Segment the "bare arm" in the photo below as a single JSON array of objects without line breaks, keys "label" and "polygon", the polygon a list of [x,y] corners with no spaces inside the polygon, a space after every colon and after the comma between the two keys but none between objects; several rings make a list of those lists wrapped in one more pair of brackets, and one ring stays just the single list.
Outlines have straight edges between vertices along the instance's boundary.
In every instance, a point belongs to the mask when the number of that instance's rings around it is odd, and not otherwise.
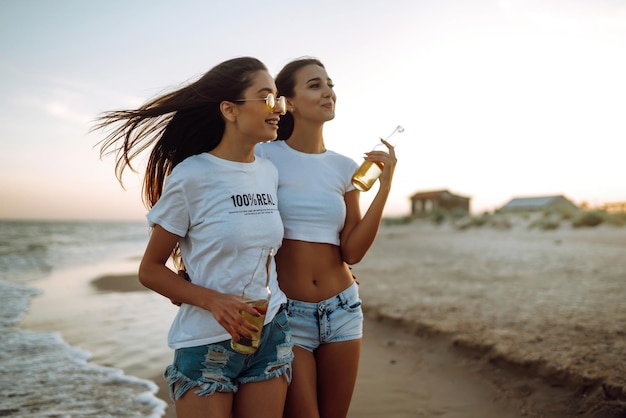
[{"label": "bare arm", "polygon": [[346,203],[346,221],[340,236],[342,256],[346,264],[355,264],[361,261],[375,240],[382,217],[383,211],[390,192],[396,161],[394,149],[390,144],[383,140],[382,142],[389,148],[389,154],[382,151],[374,151],[366,154],[365,160],[384,163],[384,167],[379,180],[379,189],[365,214],[362,218],[359,200],[360,192],[355,190],[347,193],[344,198]]},{"label": "bare arm", "polygon": [[167,231],[157,224],[153,230],[146,249],[141,261],[138,274],[140,282],[146,287],[170,299],[197,306],[211,312],[215,318],[231,335],[234,339],[239,340],[240,335],[252,337],[246,329],[257,329],[239,314],[239,310],[244,310],[255,316],[259,315],[254,309],[250,307],[235,295],[224,294],[204,287],[193,284],[169,269],[166,265],[168,259],[179,238],[178,236]]}]

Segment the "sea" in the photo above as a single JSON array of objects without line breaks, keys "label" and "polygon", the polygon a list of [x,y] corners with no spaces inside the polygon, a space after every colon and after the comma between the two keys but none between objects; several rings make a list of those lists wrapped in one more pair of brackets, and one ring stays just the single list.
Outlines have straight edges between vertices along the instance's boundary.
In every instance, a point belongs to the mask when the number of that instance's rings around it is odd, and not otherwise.
[{"label": "sea", "polygon": [[69,345],[58,331],[33,331],[19,327],[19,320],[28,312],[32,299],[42,292],[35,284],[64,269],[106,261],[106,258],[141,257],[150,232],[145,221],[122,222],[86,221],[20,221],[0,220],[0,416],[17,417],[117,417],[162,417],[167,404],[156,396],[157,387],[154,382],[127,375],[120,369],[96,364],[90,361],[91,353],[82,348]]}]

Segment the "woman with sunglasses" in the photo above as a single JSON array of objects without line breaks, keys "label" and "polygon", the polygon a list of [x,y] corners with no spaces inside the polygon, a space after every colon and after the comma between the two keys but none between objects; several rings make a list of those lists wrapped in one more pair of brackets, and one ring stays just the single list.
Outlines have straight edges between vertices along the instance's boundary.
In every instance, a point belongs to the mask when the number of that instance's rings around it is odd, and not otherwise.
[{"label": "woman with sunglasses", "polygon": [[334,118],[336,97],[332,83],[322,63],[316,59],[304,58],[288,63],[275,78],[279,93],[287,99],[287,114],[281,118],[277,141],[256,145],[256,155],[272,160],[279,172],[279,208],[285,229],[283,244],[276,257],[279,283],[288,298],[287,309],[294,345],[293,377],[288,392],[284,416],[290,418],[343,418],[347,415],[356,381],[361,345],[363,318],[357,284],[348,266],[361,260],[375,239],[390,189],[396,162],[394,150],[387,142],[388,153],[379,151],[368,153],[366,159],[384,164],[378,191],[366,213],[362,217],[359,201],[359,193],[350,182],[358,164],[352,160],[325,148],[323,125]]},{"label": "woman with sunglasses", "polygon": [[[277,170],[270,162],[254,155],[255,144],[276,138],[280,115],[284,113],[284,98],[277,99],[275,83],[264,65],[255,58],[243,57],[222,62],[190,85],[151,100],[138,109],[108,112],[100,116],[94,129],[116,127],[101,143],[101,154],[116,154],[116,176],[121,183],[124,168],[132,168],[130,161],[152,146],[144,177],[143,194],[149,211],[147,217],[152,231],[139,268],[139,279],[143,285],[181,304],[168,334],[168,345],[175,350],[174,361],[164,372],[178,417],[277,418],[282,416],[287,387],[291,377],[292,345],[284,305],[286,298],[278,285],[273,259],[269,284],[271,295],[259,346],[255,354],[242,354],[231,348],[231,341],[251,337],[250,331],[258,329],[242,317],[242,311],[256,318],[260,314],[242,300],[241,295],[257,264],[262,246],[279,249],[283,236],[283,227],[277,206]],[[165,266],[170,256],[184,266],[190,281]]]}]

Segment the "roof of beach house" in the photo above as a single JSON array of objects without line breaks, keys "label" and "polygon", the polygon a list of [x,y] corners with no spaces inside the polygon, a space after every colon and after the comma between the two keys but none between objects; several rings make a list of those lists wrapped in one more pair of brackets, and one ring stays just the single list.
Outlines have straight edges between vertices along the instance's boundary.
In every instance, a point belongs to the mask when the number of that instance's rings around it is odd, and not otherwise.
[{"label": "roof of beach house", "polygon": [[452,193],[446,189],[441,190],[434,190],[417,192],[410,196],[410,200],[423,199],[435,198],[440,197],[452,197],[465,199],[469,200],[471,198]]},{"label": "roof of beach house", "polygon": [[531,209],[539,210],[551,207],[557,205],[561,205],[565,204],[575,207],[576,205],[562,195],[554,195],[552,196],[522,197],[514,198],[502,207],[501,210],[513,210],[518,209],[533,210]]}]

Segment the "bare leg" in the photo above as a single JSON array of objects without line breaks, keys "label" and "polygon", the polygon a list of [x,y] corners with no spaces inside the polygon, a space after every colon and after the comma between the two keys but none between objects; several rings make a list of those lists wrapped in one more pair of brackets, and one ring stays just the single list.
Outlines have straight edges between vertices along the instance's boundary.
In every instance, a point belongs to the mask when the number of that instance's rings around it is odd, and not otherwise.
[{"label": "bare leg", "polygon": [[284,375],[272,379],[260,382],[248,383],[241,385],[235,396],[233,411],[233,418],[282,418],[288,385],[287,381]]},{"label": "bare leg", "polygon": [[294,355],[292,380],[287,393],[287,399],[285,407],[284,418],[319,418],[319,414],[317,402],[317,383],[316,360],[314,354],[300,347],[294,346],[293,349]]},{"label": "bare leg", "polygon": [[209,396],[199,396],[194,393],[196,389],[191,389],[184,394],[180,399],[175,402],[176,410],[176,416],[179,418],[204,418],[208,416],[219,418],[230,418],[233,400],[233,393],[221,393],[217,392]]},{"label": "bare leg", "polygon": [[357,377],[361,346],[361,339],[342,342],[323,344],[316,350],[318,378],[318,403],[321,418],[345,418],[348,412]]}]

